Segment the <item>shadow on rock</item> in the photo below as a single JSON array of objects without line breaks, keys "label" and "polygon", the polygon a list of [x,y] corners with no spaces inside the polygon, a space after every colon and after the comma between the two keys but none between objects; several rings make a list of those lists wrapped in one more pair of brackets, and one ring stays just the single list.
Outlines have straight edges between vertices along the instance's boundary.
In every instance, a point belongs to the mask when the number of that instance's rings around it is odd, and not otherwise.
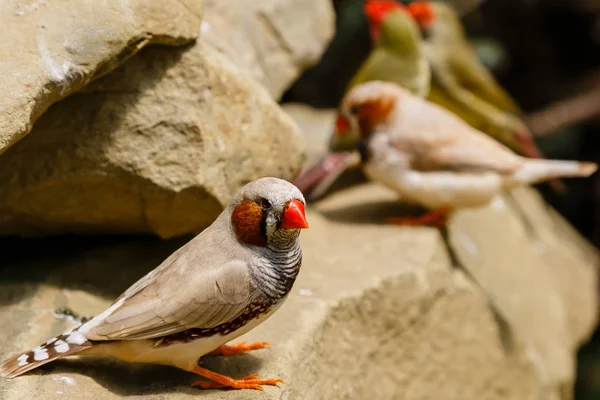
[{"label": "shadow on rock", "polygon": [[385,224],[386,218],[397,217],[401,217],[418,216],[425,212],[423,208],[409,206],[398,201],[372,201],[359,204],[354,204],[329,210],[319,210],[324,217],[333,221],[347,223],[372,224]]},{"label": "shadow on rock", "polygon": [[[79,374],[88,376],[99,384],[118,396],[140,396],[174,392],[201,395],[210,393],[212,391],[189,387],[192,382],[205,379],[173,367],[148,364],[131,364],[103,357],[83,357],[78,359],[63,359],[34,370],[30,374],[42,375],[47,373],[60,374]],[[215,372],[236,378],[242,377],[259,371],[262,363],[260,359],[248,354],[231,357],[207,357],[202,359],[201,365]]]},{"label": "shadow on rock", "polygon": [[38,284],[43,283],[63,288],[83,290],[108,299],[113,299],[120,295],[125,289],[158,265],[174,251],[190,240],[189,236],[165,241],[152,237],[85,237],[64,236],[44,239],[2,239],[3,247],[3,261],[0,267],[0,305],[13,304],[24,300],[36,294]]}]

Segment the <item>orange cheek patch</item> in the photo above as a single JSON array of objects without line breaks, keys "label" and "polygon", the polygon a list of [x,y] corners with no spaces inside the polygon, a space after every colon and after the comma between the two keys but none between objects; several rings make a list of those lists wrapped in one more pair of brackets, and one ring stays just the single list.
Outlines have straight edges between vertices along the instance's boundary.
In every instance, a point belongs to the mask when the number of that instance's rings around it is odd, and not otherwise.
[{"label": "orange cheek patch", "polygon": [[381,98],[381,99],[367,103],[361,106],[358,114],[358,118],[360,127],[361,135],[365,137],[370,135],[378,124],[385,120],[392,109],[394,104],[393,99]]},{"label": "orange cheek patch", "polygon": [[249,200],[244,200],[235,207],[232,213],[231,218],[232,225],[237,236],[240,242],[251,245],[262,246],[266,246],[266,239],[261,231],[262,208],[254,202]]}]

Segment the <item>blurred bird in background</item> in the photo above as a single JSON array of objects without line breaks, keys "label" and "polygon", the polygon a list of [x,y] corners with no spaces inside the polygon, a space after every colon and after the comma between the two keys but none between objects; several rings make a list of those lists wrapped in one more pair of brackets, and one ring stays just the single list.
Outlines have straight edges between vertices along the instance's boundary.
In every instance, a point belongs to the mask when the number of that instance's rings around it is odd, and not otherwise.
[{"label": "blurred bird in background", "polygon": [[[431,88],[427,99],[453,112],[470,125],[494,138],[520,154],[534,158],[543,157],[521,117],[523,113],[510,95],[498,84],[490,72],[482,65],[466,35],[458,15],[451,6],[440,2],[412,2],[406,7],[418,23],[423,33],[425,52],[431,67]],[[556,180],[552,184],[555,190],[561,191],[565,189],[560,181]]]},{"label": "blurred bird in background", "polygon": [[424,206],[432,211],[419,218],[396,218],[389,221],[398,224],[419,225],[424,224],[445,225],[447,213],[456,208],[484,206],[503,190],[544,181],[557,177],[587,177],[597,170],[596,164],[583,162],[535,159],[523,157],[515,154],[508,148],[468,125],[454,114],[392,83],[379,81],[371,81],[355,87],[346,95],[340,107],[335,137],[346,143],[353,142],[360,153],[364,171],[371,179],[385,185],[398,193],[403,200]]}]

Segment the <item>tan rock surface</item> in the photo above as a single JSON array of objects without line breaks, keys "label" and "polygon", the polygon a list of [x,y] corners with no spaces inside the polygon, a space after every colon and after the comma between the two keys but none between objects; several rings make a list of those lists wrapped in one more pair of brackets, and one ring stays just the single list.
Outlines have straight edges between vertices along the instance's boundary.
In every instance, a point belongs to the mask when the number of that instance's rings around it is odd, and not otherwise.
[{"label": "tan rock surface", "polygon": [[202,6],[201,0],[175,0],[159,1],[133,0],[129,1],[107,0],[101,4],[94,0],[76,1],[65,0],[33,1],[8,0],[1,3],[0,32],[4,39],[0,45],[0,76],[2,80],[2,95],[0,99],[0,154],[27,134],[36,120],[50,105],[80,89],[90,81],[109,72],[147,44],[181,45],[196,38],[200,29]]},{"label": "tan rock surface", "polygon": [[[152,48],[133,58],[123,67],[83,88],[81,93],[58,104],[39,120],[30,137],[0,157],[0,235],[44,235],[68,232],[90,233],[153,232],[165,238],[201,230],[213,219],[241,185],[260,176],[271,175],[293,179],[303,160],[304,141],[296,126],[268,97],[267,92],[277,98],[302,70],[316,62],[333,33],[334,16],[331,4],[316,0],[304,0],[300,3],[279,1],[247,2],[244,8],[230,2],[207,2],[200,42],[183,50]],[[159,38],[168,39],[167,29],[180,21],[173,16]],[[190,28],[182,23],[177,29],[184,31]],[[181,13],[175,6],[169,13]],[[252,77],[265,84],[266,91]],[[193,11],[192,5],[180,2],[186,7]],[[89,80],[87,76],[77,88]]]},{"label": "tan rock surface", "polygon": [[[554,212],[547,214],[537,195],[528,189],[514,193],[515,203],[505,196],[504,207],[495,206],[459,213],[451,228],[455,251],[481,285],[474,282],[461,269],[452,267],[440,234],[431,228],[402,228],[380,224],[385,217],[404,212],[390,192],[373,184],[363,184],[336,192],[307,210],[311,228],[303,233],[304,265],[288,302],[271,319],[241,339],[272,341],[273,348],[231,358],[206,357],[204,366],[238,377],[252,372],[281,377],[287,382],[278,388],[267,387],[265,391],[208,391],[201,394],[187,386],[194,378],[191,374],[166,367],[127,364],[99,358],[62,361],[43,367],[39,372],[11,380],[0,380],[0,397],[7,400],[38,398],[117,399],[123,397],[153,399],[308,399],[332,399],[559,400],[569,399],[574,373],[573,362],[577,345],[586,338],[595,322],[595,289],[597,257]],[[183,242],[133,239],[83,240],[47,239],[43,241],[9,243],[0,275],[0,336],[9,338],[0,347],[0,359],[35,345],[70,326],[67,321],[54,319],[51,311],[65,304],[86,316],[96,314],[133,281],[153,267]],[[464,235],[475,245],[482,263],[477,265],[465,254],[473,251]],[[526,208],[534,235],[525,229],[518,207]],[[502,246],[489,238],[495,235],[511,244]],[[497,316],[482,286],[500,309]]]},{"label": "tan rock surface", "polygon": [[317,62],[333,36],[335,27],[335,15],[332,1],[314,0],[205,0],[205,14],[202,26],[202,40],[207,41],[214,45],[242,69],[248,72],[269,91],[274,98],[279,99],[282,94],[303,71]]},{"label": "tan rock surface", "polygon": [[303,160],[304,140],[296,125],[274,102],[263,88],[208,44],[201,41],[185,50],[156,47],[145,49],[119,69],[95,82],[93,93],[79,93],[52,107],[38,122],[30,135],[0,157],[0,234],[42,235],[69,232],[152,232],[168,237],[201,230],[215,218],[238,188],[247,182],[262,176],[277,176],[290,179],[296,174]]}]

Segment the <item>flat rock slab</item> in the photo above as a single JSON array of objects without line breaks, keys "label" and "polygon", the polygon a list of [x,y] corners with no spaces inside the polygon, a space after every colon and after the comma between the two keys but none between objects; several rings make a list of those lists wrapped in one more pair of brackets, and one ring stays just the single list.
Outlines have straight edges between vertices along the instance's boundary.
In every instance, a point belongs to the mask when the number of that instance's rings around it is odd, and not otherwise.
[{"label": "flat rock slab", "polygon": [[[452,266],[447,244],[436,229],[395,227],[381,224],[385,218],[407,212],[396,202],[394,194],[374,184],[363,184],[338,191],[307,209],[311,228],[301,234],[305,262],[288,302],[268,321],[239,340],[268,340],[274,347],[235,357],[205,357],[204,366],[237,377],[256,372],[265,377],[281,377],[287,382],[279,387],[267,387],[264,391],[201,391],[187,387],[196,377],[172,368],[147,365],[130,365],[102,358],[81,358],[56,362],[17,379],[0,381],[0,398],[8,400],[39,398],[116,399],[120,398],[169,399],[201,398],[206,399],[346,399],[557,400],[569,397],[574,377],[574,358],[577,347],[589,334],[596,320],[597,304],[595,294],[597,255],[561,218],[549,211],[534,191],[525,188],[501,199],[504,204],[458,213],[450,228],[450,242],[459,266]],[[120,292],[178,248],[186,239],[166,241],[121,238],[101,239],[64,237],[26,242],[6,242],[0,274],[0,334],[3,338],[0,359],[25,350],[70,327],[70,321],[55,319],[53,310],[63,305],[89,317],[102,311]]]},{"label": "flat rock slab", "polygon": [[109,72],[143,47],[149,44],[181,45],[195,39],[199,35],[202,10],[202,0],[106,0],[100,4],[97,0],[72,1],[68,0],[34,1],[9,0],[1,2],[0,31],[4,39],[0,45],[0,76],[2,80],[2,95],[0,99],[0,154],[29,133],[34,123],[50,105],[79,90],[92,80]]}]

